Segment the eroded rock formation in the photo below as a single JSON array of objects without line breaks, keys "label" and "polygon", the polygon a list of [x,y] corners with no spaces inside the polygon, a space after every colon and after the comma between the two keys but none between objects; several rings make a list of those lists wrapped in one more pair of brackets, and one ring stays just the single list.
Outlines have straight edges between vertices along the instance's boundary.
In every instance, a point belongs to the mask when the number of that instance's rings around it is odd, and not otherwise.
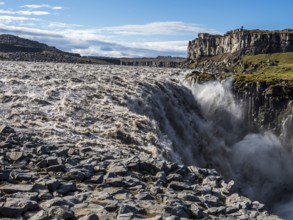
[{"label": "eroded rock formation", "polygon": [[240,85],[235,82],[234,87],[234,91],[235,95],[238,100],[242,100],[245,104],[245,113],[250,126],[256,129],[268,129],[280,134],[282,127],[282,122],[284,122],[290,113],[292,109],[292,105],[288,104],[293,101],[293,87],[292,82],[287,82],[283,81],[278,83],[274,82],[255,82],[247,83],[244,85]]},{"label": "eroded rock formation", "polygon": [[196,39],[189,42],[188,49],[188,60],[195,60],[202,57],[211,56],[227,53],[238,53],[241,55],[251,55],[264,53],[287,52],[293,51],[293,30],[289,29],[278,31],[247,30],[243,29],[238,29],[228,32],[224,36],[219,35],[213,35],[206,33],[200,33]]}]

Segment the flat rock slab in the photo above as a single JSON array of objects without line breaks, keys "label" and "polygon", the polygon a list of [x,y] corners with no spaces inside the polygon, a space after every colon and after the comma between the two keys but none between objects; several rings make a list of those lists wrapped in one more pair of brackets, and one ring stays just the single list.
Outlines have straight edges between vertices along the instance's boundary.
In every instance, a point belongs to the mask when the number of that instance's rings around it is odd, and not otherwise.
[{"label": "flat rock slab", "polygon": [[32,192],[34,187],[34,185],[26,185],[17,184],[13,185],[9,185],[1,186],[0,189],[2,191],[5,193],[10,194],[20,192]]},{"label": "flat rock slab", "polygon": [[4,216],[5,217],[11,217],[13,218],[21,216],[25,211],[30,210],[35,210],[39,207],[37,203],[29,200],[22,199],[18,199],[10,198],[11,199],[7,199],[5,203],[0,208],[0,215]]}]

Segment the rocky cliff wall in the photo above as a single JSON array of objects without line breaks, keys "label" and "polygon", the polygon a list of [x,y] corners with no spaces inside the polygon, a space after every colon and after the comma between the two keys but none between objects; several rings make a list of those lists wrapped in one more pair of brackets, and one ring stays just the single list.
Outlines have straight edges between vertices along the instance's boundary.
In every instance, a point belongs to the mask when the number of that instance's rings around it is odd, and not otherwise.
[{"label": "rocky cliff wall", "polygon": [[249,124],[252,129],[265,130],[270,130],[274,132],[279,135],[283,132],[282,127],[286,120],[292,116],[293,85],[292,82],[269,83],[263,82],[252,82],[247,84],[239,86],[236,81],[233,86],[235,98],[243,103],[245,108],[245,116]]},{"label": "rocky cliff wall", "polygon": [[293,30],[289,29],[278,31],[247,30],[241,29],[238,29],[228,32],[224,36],[219,35],[213,35],[205,33],[200,33],[196,39],[189,42],[188,49],[188,60],[195,60],[202,57],[212,56],[227,53],[235,53],[240,52],[240,55],[250,55],[266,53],[284,52],[288,52],[293,51]]}]

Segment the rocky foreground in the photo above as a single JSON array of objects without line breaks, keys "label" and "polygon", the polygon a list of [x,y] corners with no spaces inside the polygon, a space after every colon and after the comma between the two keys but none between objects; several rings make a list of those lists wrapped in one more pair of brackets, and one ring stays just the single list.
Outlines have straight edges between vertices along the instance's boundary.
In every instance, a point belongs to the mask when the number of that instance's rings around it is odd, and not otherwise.
[{"label": "rocky foreground", "polygon": [[[178,90],[175,94],[187,93],[179,81],[181,72],[177,69],[144,68],[64,64],[7,62],[0,62],[0,69],[0,113],[1,120],[0,133],[0,161],[1,165],[0,178],[1,182],[0,213],[1,219],[32,219],[36,220],[53,219],[138,219],[146,218],[153,219],[214,219],[279,219],[268,214],[264,205],[243,196],[233,181],[226,181],[214,170],[181,164],[174,154],[172,146],[164,136],[164,130],[154,119],[138,111],[146,105],[143,101],[160,94],[152,94],[153,90],[169,92],[164,85],[170,85]],[[152,99],[149,109],[157,107],[157,101]]]}]

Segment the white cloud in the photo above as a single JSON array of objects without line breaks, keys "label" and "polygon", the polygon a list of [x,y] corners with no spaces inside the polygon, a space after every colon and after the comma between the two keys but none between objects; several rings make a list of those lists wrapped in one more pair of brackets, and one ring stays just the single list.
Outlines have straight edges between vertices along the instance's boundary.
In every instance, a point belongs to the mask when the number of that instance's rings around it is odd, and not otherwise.
[{"label": "white cloud", "polygon": [[36,21],[39,19],[33,18],[22,17],[12,16],[0,16],[0,21],[5,23],[9,23],[17,21],[25,21],[32,20]]},{"label": "white cloud", "polygon": [[148,42],[136,42],[128,43],[130,42],[125,42],[122,44],[132,48],[140,48],[153,50],[162,51],[179,51],[177,52],[185,51],[187,47],[188,42],[186,41],[154,41],[156,42],[150,41],[146,41]]},{"label": "white cloud", "polygon": [[5,2],[0,2],[0,5],[5,5]]},{"label": "white cloud", "polygon": [[44,30],[36,28],[30,28],[17,26],[9,25],[10,26],[3,24],[0,23],[0,29],[1,29],[3,33],[4,31],[16,34],[23,35],[21,34],[26,34],[27,36],[31,36],[32,38],[35,36],[44,36],[48,37],[53,36],[57,38],[60,37],[62,37],[63,36],[57,33],[58,32],[53,32],[48,30]]},{"label": "white cloud", "polygon": [[50,13],[51,12],[43,11],[18,11],[17,14],[24,15],[49,15]]},{"label": "white cloud", "polygon": [[64,8],[60,6],[54,6],[50,8],[53,10],[62,10]]},{"label": "white cloud", "polygon": [[60,6],[53,6],[45,4],[41,4],[39,5],[35,4],[32,4],[28,5],[24,5],[20,7],[31,9],[37,9],[44,8],[48,8],[52,10],[60,10],[64,8]]},{"label": "white cloud", "polygon": [[67,28],[78,27],[82,27],[81,25],[75,24],[70,24],[59,22],[50,22],[48,25],[48,27],[55,28]]},{"label": "white cloud", "polygon": [[58,31],[58,33],[62,33],[68,39],[69,39],[74,42],[79,43],[77,42],[95,41],[99,41],[110,42],[111,40],[111,36],[100,34],[97,33],[96,29],[63,29],[65,30]]},{"label": "white cloud", "polygon": [[177,35],[183,32],[191,32],[195,33],[202,32],[215,32],[214,30],[208,29],[204,27],[201,25],[186,23],[178,21],[173,21],[175,22],[157,22],[149,23],[141,25],[125,25],[121,26],[107,27],[100,30],[102,31],[106,31],[121,35]]},{"label": "white cloud", "polygon": [[6,10],[0,9],[0,14],[4,14],[17,15],[49,15],[50,13],[51,12],[43,11],[28,11],[24,10],[18,11],[10,10]]},{"label": "white cloud", "polygon": [[72,52],[80,54],[84,56],[96,56],[94,55],[109,57],[123,57],[127,56],[124,52],[115,50],[105,51],[101,50],[101,47],[97,46],[89,46],[88,48],[82,49],[72,49]]},{"label": "white cloud", "polygon": [[44,4],[39,5],[33,4],[29,4],[31,5],[24,5],[20,7],[32,9],[47,8],[51,6]]}]

